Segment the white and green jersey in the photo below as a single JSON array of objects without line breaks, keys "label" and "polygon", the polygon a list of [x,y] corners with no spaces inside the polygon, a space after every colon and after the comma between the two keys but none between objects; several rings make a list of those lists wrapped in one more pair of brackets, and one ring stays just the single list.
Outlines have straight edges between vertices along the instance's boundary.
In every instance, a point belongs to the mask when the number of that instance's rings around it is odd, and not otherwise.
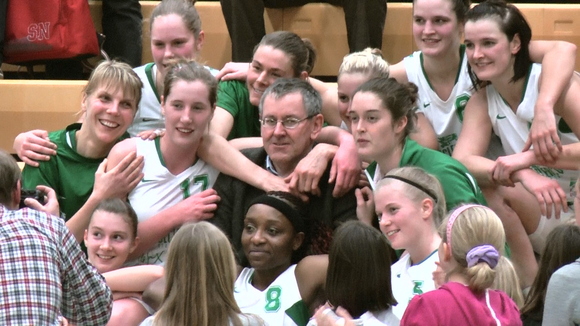
[{"label": "white and green jersey", "polygon": [[393,294],[398,304],[392,308],[395,316],[401,319],[411,299],[416,295],[435,290],[435,284],[433,280],[433,273],[436,269],[436,262],[439,262],[439,257],[437,250],[421,262],[416,263],[412,265],[409,253],[404,253],[396,263],[391,266],[391,272],[392,288]]},{"label": "white and green jersey", "polygon": [[433,127],[438,138],[440,151],[451,156],[461,130],[464,110],[467,103],[472,94],[472,84],[468,72],[464,46],[460,46],[460,50],[461,62],[457,74],[454,86],[448,99],[442,100],[434,90],[427,76],[423,67],[423,56],[421,51],[417,51],[410,55],[405,57],[403,61],[407,75],[408,81],[417,85],[418,89],[418,113],[423,113]]},{"label": "white and green jersey", "polygon": [[[144,157],[143,178],[129,195],[129,202],[137,214],[140,223],[162,211],[173,206],[189,196],[199,193],[213,186],[220,172],[207,163],[199,159],[190,167],[178,175],[174,175],[167,170],[160,149],[159,138],[152,141],[136,138],[136,154]],[[142,264],[153,264],[160,265],[164,263],[170,241],[177,230],[174,230],[161,239],[157,245],[134,262],[129,263],[129,265]]]},{"label": "white and green jersey", "polygon": [[164,124],[165,122],[164,118],[161,112],[160,95],[157,90],[155,81],[157,70],[154,63],[149,63],[133,69],[143,83],[142,96],[132,124],[129,128],[128,131],[131,136],[135,136],[142,131],[165,128]]},{"label": "white and green jersey", "polygon": [[[534,117],[534,109],[539,93],[539,82],[541,74],[541,64],[532,64],[527,76],[521,101],[515,113],[504,100],[498,91],[491,85],[486,87],[488,106],[488,111],[494,132],[501,140],[506,155],[510,155],[520,153],[524,147],[529,135],[529,131]],[[552,168],[541,166],[532,166],[532,169],[544,176],[557,180],[562,188],[567,194],[567,199],[569,203],[573,203],[574,198],[570,195],[574,187],[577,177],[577,171]],[[566,123],[561,117],[556,115],[557,131],[563,145],[577,143],[578,139]]]},{"label": "white and green jersey", "polygon": [[243,313],[259,315],[268,325],[275,326],[279,325],[282,326],[306,325],[310,315],[306,306],[302,300],[295,274],[296,265],[292,265],[280,275],[263,291],[258,290],[251,284],[254,272],[254,268],[244,268],[235,282],[234,295],[238,305]]}]

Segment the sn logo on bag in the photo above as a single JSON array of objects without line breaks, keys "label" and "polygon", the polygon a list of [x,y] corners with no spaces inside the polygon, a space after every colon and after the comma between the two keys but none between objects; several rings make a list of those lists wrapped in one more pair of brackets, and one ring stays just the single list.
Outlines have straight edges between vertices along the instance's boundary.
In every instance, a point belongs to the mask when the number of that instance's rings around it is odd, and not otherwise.
[{"label": "sn logo on bag", "polygon": [[6,24],[4,49],[4,62],[14,64],[41,64],[54,59],[83,58],[100,55],[96,31],[91,16],[88,0],[7,0]]},{"label": "sn logo on bag", "polygon": [[50,22],[41,22],[39,23],[33,23],[28,26],[28,31],[27,40],[31,42],[35,41],[39,41],[46,40],[50,39]]}]

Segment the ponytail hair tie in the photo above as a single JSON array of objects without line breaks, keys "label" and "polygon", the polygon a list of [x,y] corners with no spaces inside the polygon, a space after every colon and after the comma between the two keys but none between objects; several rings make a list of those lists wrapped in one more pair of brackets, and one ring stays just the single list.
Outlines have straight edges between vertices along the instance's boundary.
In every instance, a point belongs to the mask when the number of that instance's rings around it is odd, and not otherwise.
[{"label": "ponytail hair tie", "polygon": [[486,244],[484,245],[480,245],[473,248],[468,252],[466,257],[467,263],[467,267],[470,268],[474,266],[480,262],[486,262],[493,270],[497,266],[500,256],[500,255],[497,249],[491,245]]}]

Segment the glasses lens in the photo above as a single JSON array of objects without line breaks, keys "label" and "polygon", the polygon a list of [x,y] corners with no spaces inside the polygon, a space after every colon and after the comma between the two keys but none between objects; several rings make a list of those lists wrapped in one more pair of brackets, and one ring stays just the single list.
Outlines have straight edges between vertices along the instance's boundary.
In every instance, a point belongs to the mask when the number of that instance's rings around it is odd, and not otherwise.
[{"label": "glasses lens", "polygon": [[274,127],[277,123],[277,121],[271,118],[264,118],[262,121],[263,125],[267,126],[268,127]]},{"label": "glasses lens", "polygon": [[292,129],[296,127],[301,120],[294,118],[290,118],[283,120],[283,122],[282,123],[284,127],[288,129]]}]

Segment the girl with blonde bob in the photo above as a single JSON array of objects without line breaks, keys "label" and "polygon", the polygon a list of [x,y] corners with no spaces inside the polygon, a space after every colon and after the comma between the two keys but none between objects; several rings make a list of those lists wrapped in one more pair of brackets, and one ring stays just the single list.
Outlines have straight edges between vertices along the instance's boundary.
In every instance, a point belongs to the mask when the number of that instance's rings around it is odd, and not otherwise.
[{"label": "girl with blonde bob", "polygon": [[[506,294],[500,291],[489,289],[493,286],[496,275],[495,268],[502,256],[501,252],[505,242],[505,235],[501,221],[493,211],[485,206],[468,204],[461,206],[452,212],[449,217],[444,220],[439,230],[442,240],[439,250],[440,265],[446,274],[447,283],[436,290],[414,297],[409,304],[400,325],[521,325],[518,309],[514,301]],[[441,302],[446,302],[446,308],[441,310]]]},{"label": "girl with blonde bob", "polygon": [[228,238],[215,226],[207,222],[196,223],[184,225],[175,235],[170,245],[166,267],[166,287],[163,304],[155,316],[149,317],[140,325],[170,325],[175,326],[184,325],[262,325],[263,323],[259,317],[251,315],[242,314],[234,298],[234,284],[237,274],[235,258]]}]

